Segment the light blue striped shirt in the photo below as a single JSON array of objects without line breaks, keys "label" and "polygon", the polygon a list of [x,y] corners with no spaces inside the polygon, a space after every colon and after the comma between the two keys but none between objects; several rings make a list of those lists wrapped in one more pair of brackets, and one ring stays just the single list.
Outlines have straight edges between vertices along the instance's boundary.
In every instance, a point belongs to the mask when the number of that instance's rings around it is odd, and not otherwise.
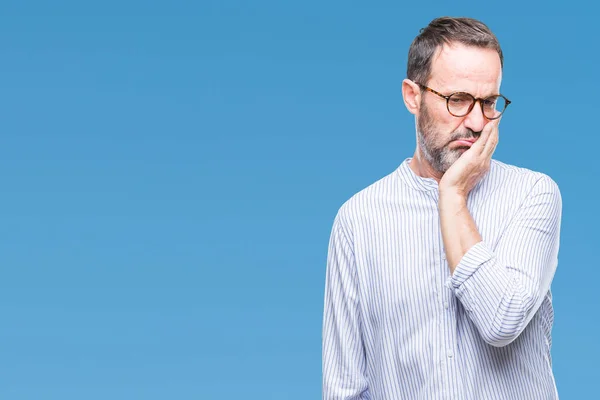
[{"label": "light blue striped shirt", "polygon": [[328,251],[323,329],[323,398],[327,400],[478,399],[557,399],[558,395],[552,371],[550,350],[553,313],[550,285],[557,266],[562,201],[558,187],[547,175],[492,160],[490,170],[468,195],[468,207],[484,240],[466,252],[452,276],[446,263],[438,211],[438,186],[435,180],[417,176],[409,167],[409,157],[392,173],[356,194],[341,207],[334,221]]}]

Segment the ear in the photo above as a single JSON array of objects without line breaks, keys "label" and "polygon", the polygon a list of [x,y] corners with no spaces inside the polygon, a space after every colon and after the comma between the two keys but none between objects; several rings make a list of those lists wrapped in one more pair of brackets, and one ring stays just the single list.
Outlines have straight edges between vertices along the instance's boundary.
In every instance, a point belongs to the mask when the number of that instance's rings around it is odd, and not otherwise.
[{"label": "ear", "polygon": [[402,93],[405,105],[410,113],[417,115],[419,111],[421,100],[421,91],[419,86],[411,80],[405,78],[402,83]]}]

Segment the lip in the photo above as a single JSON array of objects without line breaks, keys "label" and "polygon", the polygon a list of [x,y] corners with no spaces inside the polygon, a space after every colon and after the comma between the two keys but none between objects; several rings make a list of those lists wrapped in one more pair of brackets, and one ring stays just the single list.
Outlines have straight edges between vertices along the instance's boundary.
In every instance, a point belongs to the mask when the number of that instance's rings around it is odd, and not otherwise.
[{"label": "lip", "polygon": [[471,147],[475,141],[475,139],[458,139],[460,140],[455,140],[454,142],[461,146],[467,146]]}]

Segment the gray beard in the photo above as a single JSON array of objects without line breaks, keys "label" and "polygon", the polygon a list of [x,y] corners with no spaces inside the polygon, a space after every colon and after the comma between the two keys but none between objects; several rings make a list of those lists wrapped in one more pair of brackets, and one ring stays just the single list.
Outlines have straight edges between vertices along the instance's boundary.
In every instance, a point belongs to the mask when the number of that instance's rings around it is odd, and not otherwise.
[{"label": "gray beard", "polygon": [[459,158],[462,153],[459,149],[451,150],[447,146],[437,149],[431,141],[426,139],[422,131],[418,131],[418,143],[422,154],[425,159],[431,166],[434,170],[441,173],[445,173],[455,161]]},{"label": "gray beard", "polygon": [[435,139],[441,136],[435,129],[433,121],[424,103],[422,103],[422,110],[420,118],[418,118],[417,131],[417,135],[418,145],[424,158],[434,170],[441,173],[445,173],[460,156],[466,151],[467,147],[452,149],[447,146],[452,140],[461,139],[475,138],[480,135],[469,129],[466,132],[462,131],[454,131],[446,144],[440,147],[435,144]]}]

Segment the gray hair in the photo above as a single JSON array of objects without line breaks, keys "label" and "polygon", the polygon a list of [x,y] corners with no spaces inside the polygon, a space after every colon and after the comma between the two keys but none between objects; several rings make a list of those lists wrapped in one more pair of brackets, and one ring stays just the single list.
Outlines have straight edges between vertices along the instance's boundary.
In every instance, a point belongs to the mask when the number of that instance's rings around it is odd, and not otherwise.
[{"label": "gray hair", "polygon": [[503,68],[503,54],[498,39],[485,24],[475,19],[467,18],[440,17],[431,21],[427,27],[421,29],[419,34],[413,41],[409,49],[407,71],[407,78],[413,81],[426,85],[430,77],[431,71],[432,60],[435,55],[437,50],[445,44],[460,43],[467,46],[492,49],[497,51],[500,58],[501,65]]}]

